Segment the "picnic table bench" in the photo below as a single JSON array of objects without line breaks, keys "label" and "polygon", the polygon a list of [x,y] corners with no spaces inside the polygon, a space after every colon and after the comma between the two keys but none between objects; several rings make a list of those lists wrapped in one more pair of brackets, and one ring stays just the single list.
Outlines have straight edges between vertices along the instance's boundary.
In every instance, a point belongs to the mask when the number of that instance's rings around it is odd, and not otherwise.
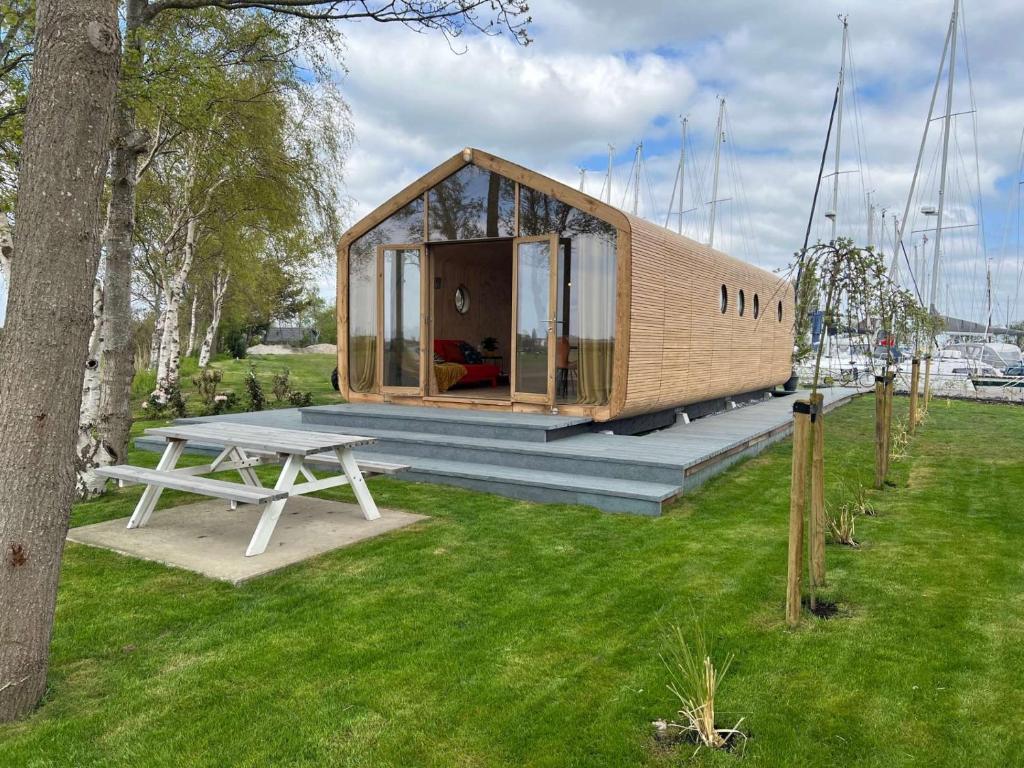
[{"label": "picnic table bench", "polygon": [[[233,509],[238,504],[266,505],[246,552],[247,557],[265,552],[277,522],[289,498],[347,484],[351,487],[365,519],[374,520],[381,516],[363,478],[371,474],[392,474],[404,470],[407,466],[376,461],[355,461],[352,448],[376,442],[376,438],[256,426],[224,421],[205,421],[147,429],[145,435],[166,438],[167,445],[155,469],[124,465],[98,468],[96,474],[125,483],[138,483],[147,485],[127,525],[128,529],[146,526],[164,488],[180,490],[229,501]],[[177,463],[189,442],[220,447],[221,451],[209,464],[178,468]],[[271,464],[284,464],[274,488],[264,487],[253,468]],[[234,469],[242,477],[242,484],[201,476],[206,474]],[[308,468],[309,463],[340,469],[340,474],[318,479]],[[296,483],[301,474],[305,481]]]}]

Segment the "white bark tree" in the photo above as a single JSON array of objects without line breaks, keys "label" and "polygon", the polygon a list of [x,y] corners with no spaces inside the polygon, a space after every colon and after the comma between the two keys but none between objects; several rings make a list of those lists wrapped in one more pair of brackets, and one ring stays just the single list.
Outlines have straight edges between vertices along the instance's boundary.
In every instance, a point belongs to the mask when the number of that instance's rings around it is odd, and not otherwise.
[{"label": "white bark tree", "polygon": [[194,260],[199,234],[199,218],[190,217],[186,226],[186,236],[180,259],[165,285],[164,297],[163,328],[157,368],[157,381],[153,396],[157,402],[166,403],[170,394],[179,384],[180,358],[180,323],[179,314],[181,301]]},{"label": "white bark tree", "polygon": [[198,295],[193,289],[192,296],[189,329],[187,340],[187,344],[185,356],[190,357],[195,353],[195,347],[197,323],[197,305]]},{"label": "white bark tree", "polygon": [[162,286],[159,283],[156,288],[156,293],[154,299],[154,327],[151,335],[148,364],[148,370],[156,370],[158,364],[163,334],[164,311],[163,292]]},{"label": "white bark tree", "polygon": [[229,269],[218,269],[213,282],[211,310],[211,318],[200,350],[198,363],[200,368],[204,368],[209,365],[220,322],[225,297],[231,274]]},{"label": "white bark tree", "polygon": [[93,322],[84,372],[79,419],[79,429],[76,453],[77,468],[77,493],[79,498],[89,498],[103,492],[106,482],[95,474],[96,467],[109,462],[105,445],[98,435],[101,387],[100,356],[103,345],[103,313],[104,293],[102,280],[98,279],[94,282],[93,299]]}]

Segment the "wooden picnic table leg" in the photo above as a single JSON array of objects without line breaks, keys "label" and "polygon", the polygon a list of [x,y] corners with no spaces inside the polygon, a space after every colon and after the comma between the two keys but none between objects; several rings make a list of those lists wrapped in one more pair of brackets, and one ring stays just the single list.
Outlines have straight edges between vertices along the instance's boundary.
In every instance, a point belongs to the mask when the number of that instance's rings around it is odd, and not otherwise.
[{"label": "wooden picnic table leg", "polygon": [[335,448],[335,453],[353,491],[364,516],[368,520],[375,520],[380,518],[380,513],[371,495],[361,472],[354,458],[351,447]]},{"label": "wooden picnic table leg", "polygon": [[[264,487],[252,467],[240,468],[237,470],[243,481],[247,485],[254,487]],[[236,460],[240,462],[244,462],[248,460],[248,456],[242,448],[235,446],[230,450]],[[233,500],[230,503],[230,509],[237,509],[237,502]]]},{"label": "wooden picnic table leg", "polygon": [[[246,552],[246,556],[252,556],[261,554],[266,550],[274,529],[288,498],[269,502],[265,507],[253,536]],[[303,456],[289,454],[285,462],[284,466],[275,485],[275,490],[291,490],[303,464]]]},{"label": "wooden picnic table leg", "polygon": [[[128,529],[143,527],[147,522],[157,503],[162,492],[163,487],[148,485],[142,495],[127,525]],[[168,471],[174,469],[183,452],[187,441],[172,438],[167,441],[165,449],[155,469],[162,471]]]}]

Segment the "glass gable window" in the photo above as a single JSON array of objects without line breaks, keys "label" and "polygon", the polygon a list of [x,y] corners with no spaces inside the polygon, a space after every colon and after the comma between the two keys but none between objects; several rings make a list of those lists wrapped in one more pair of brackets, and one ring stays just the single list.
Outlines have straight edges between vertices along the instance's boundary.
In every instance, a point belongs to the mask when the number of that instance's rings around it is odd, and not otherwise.
[{"label": "glass gable window", "polygon": [[377,247],[386,244],[410,244],[423,242],[424,216],[423,198],[419,197],[379,224],[369,232],[351,244],[349,251],[349,312],[348,345],[349,385],[352,391],[364,393],[377,391]]},{"label": "glass gable window", "polygon": [[616,294],[616,227],[538,191],[521,185],[519,195],[519,236],[541,235],[555,233],[559,235],[556,325],[557,329],[556,378],[557,402],[596,405],[608,404],[610,396],[614,347]]},{"label": "glass gable window", "polygon": [[515,184],[511,180],[473,165],[467,165],[431,189],[428,194],[429,206],[429,240],[434,241],[463,240],[490,237],[512,237],[514,233],[514,199]]}]

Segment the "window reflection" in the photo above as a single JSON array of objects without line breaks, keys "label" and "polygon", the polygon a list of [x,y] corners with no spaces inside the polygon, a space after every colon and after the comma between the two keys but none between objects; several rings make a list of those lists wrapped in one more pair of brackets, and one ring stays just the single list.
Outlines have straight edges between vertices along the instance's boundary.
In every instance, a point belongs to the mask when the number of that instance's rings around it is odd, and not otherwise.
[{"label": "window reflection", "polygon": [[514,181],[472,165],[468,165],[438,184],[428,192],[430,240],[439,241],[513,236],[514,220]]},{"label": "window reflection", "polygon": [[557,335],[556,362],[556,396],[558,402],[595,405],[608,403],[611,390],[614,347],[616,292],[616,227],[538,191],[521,185],[519,219],[521,236],[555,233],[559,234],[556,322]]},{"label": "window reflection", "polygon": [[387,244],[420,243],[423,239],[423,197],[418,197],[350,245],[349,252],[349,336],[348,351],[350,388],[356,392],[372,392],[377,390],[377,284],[377,246]]}]

